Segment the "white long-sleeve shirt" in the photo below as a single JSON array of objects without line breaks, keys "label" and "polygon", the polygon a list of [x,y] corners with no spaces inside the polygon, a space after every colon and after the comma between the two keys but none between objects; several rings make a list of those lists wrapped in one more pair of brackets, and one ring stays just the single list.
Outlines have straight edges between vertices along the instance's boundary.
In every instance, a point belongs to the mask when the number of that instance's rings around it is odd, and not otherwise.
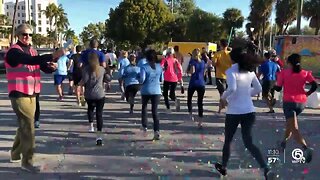
[{"label": "white long-sleeve shirt", "polygon": [[234,64],[233,66],[226,71],[227,80],[228,88],[223,94],[221,98],[227,100],[228,102],[227,110],[226,114],[245,114],[255,112],[255,108],[252,101],[252,96],[256,95],[262,91],[262,88],[254,72],[239,72],[239,68],[238,64]]}]

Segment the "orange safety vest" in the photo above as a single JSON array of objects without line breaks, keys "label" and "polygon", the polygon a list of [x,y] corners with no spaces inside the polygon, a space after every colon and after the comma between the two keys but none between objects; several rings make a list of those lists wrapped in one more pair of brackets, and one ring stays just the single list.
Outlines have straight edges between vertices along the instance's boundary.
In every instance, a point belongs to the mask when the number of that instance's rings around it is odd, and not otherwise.
[{"label": "orange safety vest", "polygon": [[[7,60],[7,55],[6,53],[5,58],[6,75],[8,82],[8,93],[12,92],[13,91],[17,91],[28,95],[32,95],[36,93],[40,93],[41,86],[40,83],[40,65],[30,65],[20,64],[16,67],[12,67],[7,63],[8,59]],[[31,56],[37,56],[37,52],[34,48],[30,48],[30,52]],[[19,49],[19,50],[23,51],[23,50],[19,45],[15,44],[13,45],[12,45],[8,51],[13,48]]]}]

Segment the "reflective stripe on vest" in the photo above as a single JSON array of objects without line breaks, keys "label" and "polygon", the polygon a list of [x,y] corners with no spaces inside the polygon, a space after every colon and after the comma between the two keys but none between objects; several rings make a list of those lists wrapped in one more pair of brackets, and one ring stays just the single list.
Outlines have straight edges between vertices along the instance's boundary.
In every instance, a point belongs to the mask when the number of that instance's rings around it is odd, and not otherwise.
[{"label": "reflective stripe on vest", "polygon": [[[38,65],[28,65],[20,64],[15,67],[11,67],[7,62],[7,58],[5,54],[5,60],[6,74],[8,82],[8,92],[17,91],[28,95],[32,95],[35,93],[40,93],[40,87],[41,89],[40,80],[40,66]],[[13,48],[19,49],[19,50],[23,51],[23,50],[19,45],[15,44],[13,44],[8,51]],[[32,48],[30,48],[30,53],[32,56],[36,56],[37,52]]]}]

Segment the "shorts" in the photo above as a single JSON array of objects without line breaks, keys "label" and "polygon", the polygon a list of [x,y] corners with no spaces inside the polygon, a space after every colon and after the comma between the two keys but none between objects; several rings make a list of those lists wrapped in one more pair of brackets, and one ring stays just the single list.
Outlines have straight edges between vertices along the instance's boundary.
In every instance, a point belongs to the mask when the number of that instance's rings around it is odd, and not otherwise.
[{"label": "shorts", "polygon": [[287,102],[283,102],[283,108],[284,114],[286,119],[294,117],[295,115],[297,116],[302,113],[305,107],[305,104],[303,103]]},{"label": "shorts", "polygon": [[61,85],[66,77],[68,76],[64,75],[54,75],[54,85]]},{"label": "shorts", "polygon": [[220,95],[222,95],[226,89],[227,88],[227,84],[225,79],[217,78],[216,79],[216,85]]},{"label": "shorts", "polygon": [[135,97],[137,93],[140,89],[141,85],[140,87],[140,84],[132,84],[134,85],[130,85],[125,88],[125,93],[126,99],[128,102],[129,98],[130,97]]},{"label": "shorts", "polygon": [[67,78],[68,76],[69,81],[73,81],[73,73],[69,72],[68,73]]},{"label": "shorts", "polygon": [[265,81],[263,81],[262,84],[262,95],[265,99],[266,98],[269,96],[269,92],[271,94],[272,98],[274,98],[274,94],[275,90],[274,91],[275,81],[267,80]]},{"label": "shorts", "polygon": [[73,73],[73,75],[72,73],[73,77],[74,85],[77,86],[78,86],[82,78],[82,74],[80,73]]}]

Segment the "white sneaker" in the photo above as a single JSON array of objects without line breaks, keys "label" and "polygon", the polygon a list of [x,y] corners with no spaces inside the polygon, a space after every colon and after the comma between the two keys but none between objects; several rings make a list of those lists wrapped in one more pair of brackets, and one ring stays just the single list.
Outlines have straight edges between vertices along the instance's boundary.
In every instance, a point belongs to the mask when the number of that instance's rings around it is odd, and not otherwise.
[{"label": "white sneaker", "polygon": [[98,146],[102,146],[103,144],[102,138],[100,137],[96,139],[96,145]]},{"label": "white sneaker", "polygon": [[193,115],[194,114],[189,114],[189,116],[190,120],[195,121],[195,119]]},{"label": "white sneaker", "polygon": [[95,130],[93,124],[94,123],[90,123],[89,132],[94,132]]},{"label": "white sneaker", "polygon": [[147,127],[142,127],[139,129],[145,133],[147,132]]}]

